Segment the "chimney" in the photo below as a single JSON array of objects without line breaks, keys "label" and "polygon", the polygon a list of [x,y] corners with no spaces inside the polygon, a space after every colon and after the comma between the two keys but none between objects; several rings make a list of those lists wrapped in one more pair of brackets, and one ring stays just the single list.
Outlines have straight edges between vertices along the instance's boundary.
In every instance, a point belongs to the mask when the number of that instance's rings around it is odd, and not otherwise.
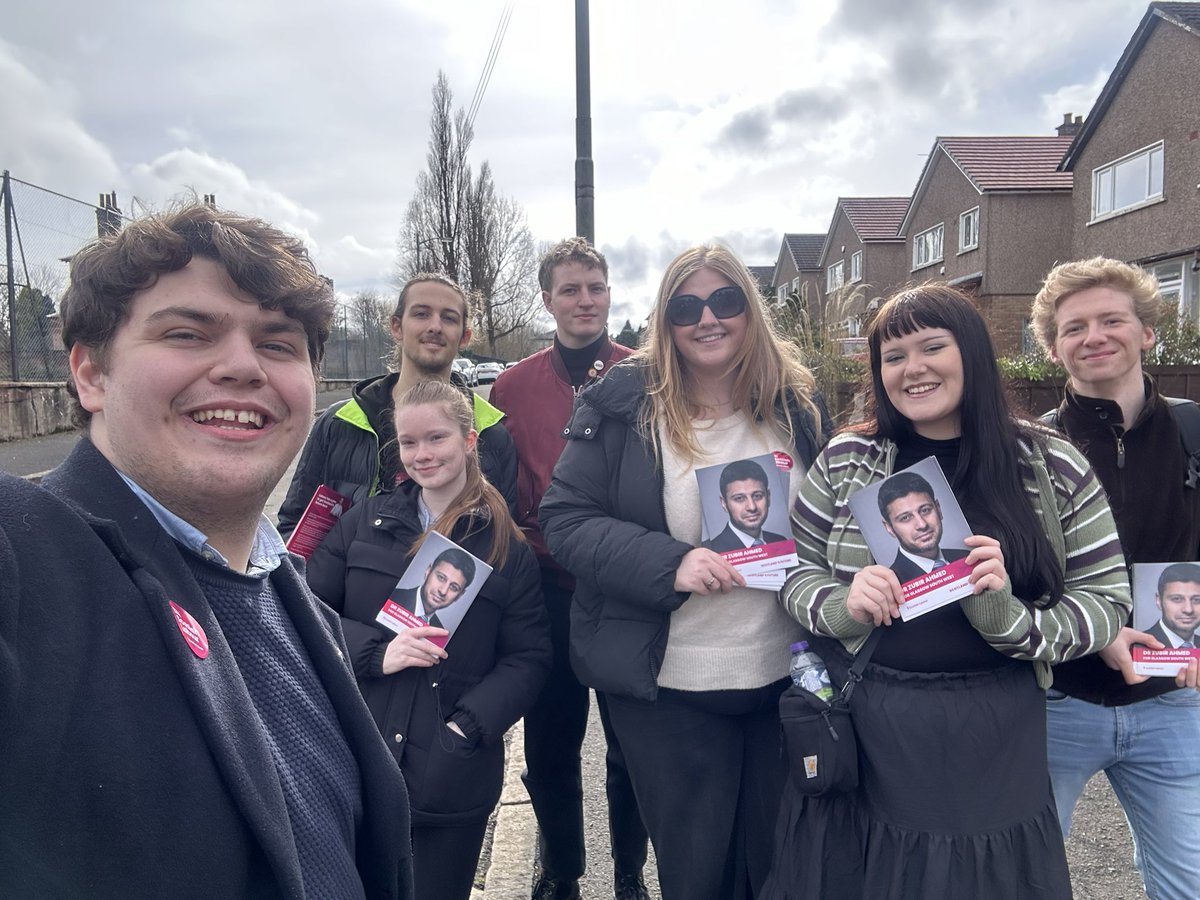
[{"label": "chimney", "polygon": [[116,192],[99,195],[99,204],[96,210],[97,230],[97,237],[102,238],[118,233],[122,226],[122,218],[121,211],[117,204]]},{"label": "chimney", "polygon": [[1064,114],[1062,124],[1056,127],[1056,131],[1059,136],[1074,136],[1081,130],[1083,123],[1083,116],[1074,116],[1069,112]]},{"label": "chimney", "polygon": [[215,194],[205,194],[204,193],[202,203],[215,211],[217,208]]}]

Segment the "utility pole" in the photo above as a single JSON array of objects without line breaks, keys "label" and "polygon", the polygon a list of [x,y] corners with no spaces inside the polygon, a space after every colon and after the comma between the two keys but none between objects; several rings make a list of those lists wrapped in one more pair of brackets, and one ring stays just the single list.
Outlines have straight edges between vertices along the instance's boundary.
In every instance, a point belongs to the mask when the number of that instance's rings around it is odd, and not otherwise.
[{"label": "utility pole", "polygon": [[16,292],[13,249],[13,218],[11,184],[9,171],[4,169],[0,191],[4,208],[4,224],[6,253],[7,289],[8,295],[7,300],[10,348],[10,378],[15,381],[20,380],[20,370],[17,335]]},{"label": "utility pole", "polygon": [[590,244],[595,244],[594,198],[594,176],[590,108],[590,63],[589,8],[588,0],[576,0],[576,60],[577,106],[576,133],[577,158],[575,164],[576,236],[584,237]]}]

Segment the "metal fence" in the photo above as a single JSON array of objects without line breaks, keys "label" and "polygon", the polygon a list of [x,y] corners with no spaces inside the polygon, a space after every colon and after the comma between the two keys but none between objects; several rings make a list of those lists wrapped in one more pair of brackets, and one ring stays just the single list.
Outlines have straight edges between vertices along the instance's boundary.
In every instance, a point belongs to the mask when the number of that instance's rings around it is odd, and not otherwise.
[{"label": "metal fence", "polygon": [[118,230],[124,222],[112,194],[101,198],[102,205],[94,205],[17,179],[4,170],[0,193],[3,218],[0,290],[4,298],[0,308],[0,379],[15,381],[62,381],[67,375],[67,357],[61,339],[58,306],[68,281],[68,263],[71,256],[105,229]]}]

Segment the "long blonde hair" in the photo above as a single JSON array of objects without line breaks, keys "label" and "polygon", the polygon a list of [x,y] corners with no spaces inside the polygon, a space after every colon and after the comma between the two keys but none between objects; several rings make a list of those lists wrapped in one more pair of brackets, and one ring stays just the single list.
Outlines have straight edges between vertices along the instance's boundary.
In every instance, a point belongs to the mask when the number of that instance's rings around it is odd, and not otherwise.
[{"label": "long blonde hair", "polygon": [[[503,564],[507,558],[512,541],[524,542],[524,536],[513,520],[502,495],[482,474],[477,450],[473,448],[466,455],[466,482],[462,490],[433,525],[433,530],[450,538],[460,519],[467,517],[493,523],[491,545],[486,561],[494,567]],[[447,382],[428,381],[418,383],[404,393],[395,406],[396,428],[399,433],[399,417],[404,409],[422,405],[435,405],[458,429],[464,439],[474,427],[474,416],[470,401],[460,390]],[[425,540],[423,534],[407,554],[413,557]]]},{"label": "long blonde hair", "polygon": [[645,347],[636,355],[645,365],[649,402],[642,407],[639,425],[644,436],[653,439],[657,423],[662,423],[673,451],[691,461],[700,452],[691,423],[701,411],[692,400],[691,378],[674,344],[666,311],[668,302],[687,278],[703,269],[714,270],[742,289],[747,299],[747,326],[745,338],[730,367],[736,373],[732,398],[734,410],[747,410],[754,418],[783,431],[793,442],[800,424],[793,422],[786,396],[791,392],[812,416],[819,435],[821,426],[819,410],[811,399],[816,387],[812,373],[804,366],[797,346],[780,339],[754,280],[741,260],[729,249],[719,244],[693,246],[672,260],[663,277],[651,315]]}]

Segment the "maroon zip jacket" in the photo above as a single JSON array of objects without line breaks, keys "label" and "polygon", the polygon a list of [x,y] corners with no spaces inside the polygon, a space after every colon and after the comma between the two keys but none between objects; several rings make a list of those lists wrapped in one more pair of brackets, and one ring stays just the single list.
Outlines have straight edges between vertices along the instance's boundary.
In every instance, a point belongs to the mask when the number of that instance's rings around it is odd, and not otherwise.
[{"label": "maroon zip jacket", "polygon": [[[541,566],[565,573],[554,561],[547,548],[538,523],[538,508],[551,479],[554,467],[566,444],[563,432],[571,415],[575,396],[567,371],[559,353],[553,345],[532,355],[501,374],[494,384],[488,400],[506,414],[505,424],[514,442],[518,463],[516,520],[525,532]],[[597,379],[615,364],[633,353],[631,349],[615,343],[610,338],[596,356],[603,366],[598,372]]]}]

